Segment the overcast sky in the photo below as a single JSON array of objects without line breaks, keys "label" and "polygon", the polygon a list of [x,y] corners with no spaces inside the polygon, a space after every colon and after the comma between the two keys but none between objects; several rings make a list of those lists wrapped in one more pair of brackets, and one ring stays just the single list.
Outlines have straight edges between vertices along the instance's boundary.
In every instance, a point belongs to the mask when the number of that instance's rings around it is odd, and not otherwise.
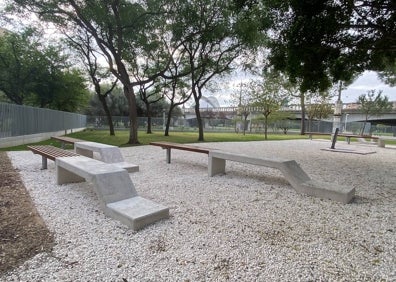
[{"label": "overcast sky", "polygon": [[[357,101],[358,96],[365,94],[370,90],[375,90],[376,92],[382,89],[382,95],[388,96],[389,101],[396,101],[396,87],[391,87],[385,84],[380,80],[375,72],[370,71],[366,71],[360,76],[346,89],[342,91],[341,99],[343,103],[352,103]],[[239,88],[239,84],[242,82],[246,82],[253,78],[243,75],[238,74],[233,76],[228,76],[221,80],[218,86],[218,89],[209,91],[203,95],[208,96],[215,96],[218,100],[221,106],[228,106],[234,104],[231,100],[230,96],[232,92],[237,92]],[[333,98],[333,102],[337,100],[337,96]]]},{"label": "overcast sky", "polygon": [[391,87],[385,84],[379,80],[375,72],[367,71],[362,75],[352,84],[348,88],[342,92],[342,96],[341,99],[344,103],[349,102],[356,102],[358,96],[362,94],[366,94],[370,90],[383,90],[382,94],[388,97],[390,101],[396,101],[396,87]]}]

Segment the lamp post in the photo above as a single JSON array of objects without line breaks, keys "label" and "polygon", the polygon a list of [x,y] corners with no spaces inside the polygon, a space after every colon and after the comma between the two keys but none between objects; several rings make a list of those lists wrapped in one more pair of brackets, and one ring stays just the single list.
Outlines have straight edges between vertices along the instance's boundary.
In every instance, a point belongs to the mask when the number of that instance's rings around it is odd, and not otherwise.
[{"label": "lamp post", "polygon": [[349,114],[346,114],[345,117],[345,124],[344,129],[346,133],[347,131],[347,122]]}]

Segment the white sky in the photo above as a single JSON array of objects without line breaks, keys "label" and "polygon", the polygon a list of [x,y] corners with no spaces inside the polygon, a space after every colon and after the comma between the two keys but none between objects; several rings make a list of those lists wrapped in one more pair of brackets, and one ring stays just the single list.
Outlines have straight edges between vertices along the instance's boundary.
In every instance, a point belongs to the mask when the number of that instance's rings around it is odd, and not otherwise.
[{"label": "white sky", "polygon": [[388,97],[390,101],[396,101],[396,87],[391,87],[385,84],[380,80],[378,78],[376,73],[371,71],[366,71],[352,84],[348,88],[342,92],[341,100],[345,103],[350,102],[356,102],[358,96],[362,94],[366,94],[370,90],[377,90],[375,91],[383,90],[382,94]]},{"label": "white sky", "polygon": [[[370,71],[366,71],[360,76],[359,76],[351,85],[341,92],[341,99],[343,103],[352,103],[357,101],[358,96],[365,94],[370,90],[375,90],[376,92],[382,89],[382,95],[389,97],[389,101],[396,101],[396,87],[391,87],[382,82],[378,77],[376,72]],[[215,96],[218,100],[221,106],[228,106],[233,104],[230,97],[231,93],[238,91],[239,84],[253,78],[254,77],[248,77],[244,75],[236,75],[234,74],[221,79],[219,84],[216,90],[205,93],[206,96]],[[336,95],[332,101],[336,101],[338,97]]]}]

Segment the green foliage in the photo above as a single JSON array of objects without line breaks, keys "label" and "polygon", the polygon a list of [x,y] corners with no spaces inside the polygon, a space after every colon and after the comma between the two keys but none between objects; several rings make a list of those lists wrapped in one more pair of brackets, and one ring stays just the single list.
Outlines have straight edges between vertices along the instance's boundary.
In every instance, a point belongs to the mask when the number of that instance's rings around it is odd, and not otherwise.
[{"label": "green foliage", "polygon": [[392,104],[389,100],[387,96],[382,96],[382,91],[377,91],[379,92],[375,93],[375,90],[371,90],[366,93],[368,94],[363,94],[358,97],[357,102],[359,105],[359,109],[364,113],[366,117],[366,122],[370,116],[380,115],[380,114],[384,113],[389,110],[392,109]]},{"label": "green foliage", "polygon": [[[369,1],[337,1],[303,0],[299,1],[289,0],[279,0],[277,1],[259,1],[259,5],[263,2],[271,12],[273,20],[271,31],[272,37],[270,46],[271,50],[271,62],[277,69],[287,73],[293,83],[301,80],[300,88],[301,92],[323,90],[330,87],[332,83],[339,80],[348,81],[356,73],[360,73],[364,70],[382,71],[395,66],[395,37],[396,27],[395,23],[396,17],[393,0]],[[394,69],[389,73],[384,73],[385,76],[395,74]]]},{"label": "green foliage", "polygon": [[382,91],[378,91],[376,95],[375,90],[371,90],[364,94],[360,95],[357,100],[357,103],[360,104],[359,108],[363,113],[365,116],[365,121],[361,130],[361,134],[365,134],[365,130],[366,124],[370,116],[380,115],[381,114],[391,109],[392,109],[392,103],[390,102],[389,101],[387,96],[382,96]]},{"label": "green foliage", "polygon": [[83,78],[79,72],[68,68],[66,56],[61,55],[60,47],[48,46],[41,42],[40,34],[33,29],[27,29],[20,33],[7,33],[0,37],[0,89],[11,102],[22,105],[22,104],[49,108],[58,110],[71,111],[79,111],[86,104],[87,98],[87,93]]}]

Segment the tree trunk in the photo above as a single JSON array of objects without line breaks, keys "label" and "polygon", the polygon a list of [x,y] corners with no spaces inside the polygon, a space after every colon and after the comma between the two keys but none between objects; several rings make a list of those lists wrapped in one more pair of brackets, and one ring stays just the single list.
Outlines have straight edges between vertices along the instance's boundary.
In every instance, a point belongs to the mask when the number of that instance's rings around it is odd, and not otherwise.
[{"label": "tree trunk", "polygon": [[102,105],[105,112],[106,116],[109,126],[110,134],[111,136],[115,136],[114,125],[113,126],[112,116],[109,109],[106,101],[106,97],[103,95],[98,95],[98,97]]},{"label": "tree trunk", "polygon": [[175,107],[177,107],[177,105],[172,103],[174,102],[172,101],[171,100],[171,105],[170,105],[166,121],[165,132],[164,131],[164,136],[169,136],[170,123],[171,121],[172,113]]},{"label": "tree trunk", "polygon": [[364,135],[365,128],[367,123],[367,120],[365,120],[363,124],[363,126],[361,130],[361,135]]},{"label": "tree trunk", "polygon": [[264,126],[264,130],[265,140],[269,139],[267,138],[268,124],[268,115],[265,115],[264,118],[265,118],[264,122],[265,120]]},{"label": "tree trunk", "polygon": [[129,139],[127,144],[139,144],[138,137],[138,123],[137,116],[136,99],[133,88],[130,84],[129,86],[124,86],[124,94],[126,97],[128,101],[129,113],[129,120],[130,126],[129,135]]},{"label": "tree trunk", "polygon": [[195,99],[196,104],[195,105],[195,111],[197,120],[198,128],[198,133],[199,133],[198,137],[198,141],[204,141],[203,123],[201,117],[200,111],[199,109],[200,105],[199,104],[199,100]]},{"label": "tree trunk", "polygon": [[151,123],[152,122],[151,115],[151,110],[150,103],[144,103],[146,104],[147,118],[147,128],[146,133],[148,134],[152,134],[152,130]]},{"label": "tree trunk", "polygon": [[301,110],[301,127],[300,134],[303,135],[305,134],[305,98],[304,94],[301,94],[300,98]]},{"label": "tree trunk", "polygon": [[166,123],[164,136],[169,136],[169,132],[171,120],[171,112],[172,111],[168,112],[168,115],[166,119]]}]

